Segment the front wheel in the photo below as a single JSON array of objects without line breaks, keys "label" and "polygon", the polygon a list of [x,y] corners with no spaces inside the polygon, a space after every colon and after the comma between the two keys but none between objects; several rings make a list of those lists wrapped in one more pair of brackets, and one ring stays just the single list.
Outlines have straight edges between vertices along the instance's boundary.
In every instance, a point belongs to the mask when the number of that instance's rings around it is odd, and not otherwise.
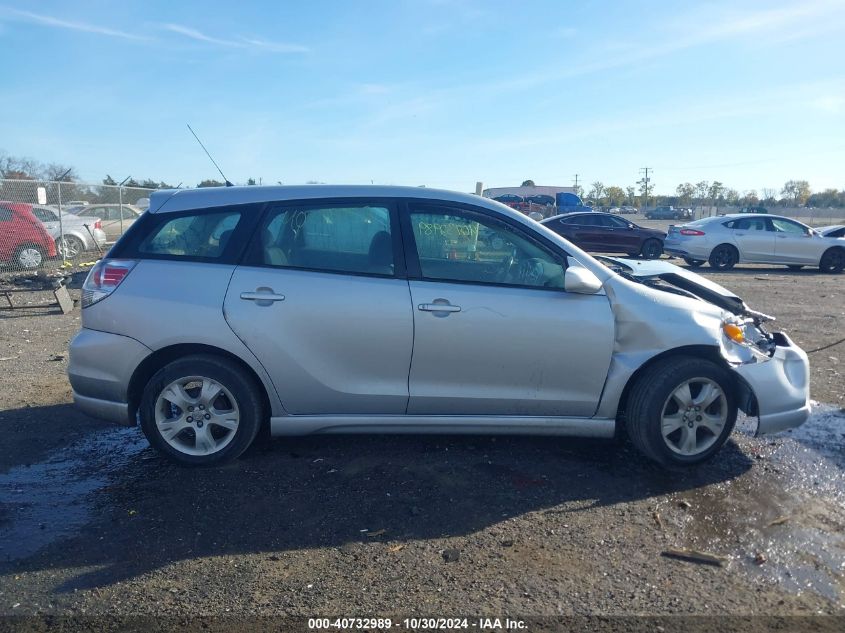
[{"label": "front wheel", "polygon": [[845,267],[845,249],[838,247],[834,247],[825,252],[820,260],[819,269],[821,272],[834,274],[842,272]]},{"label": "front wheel", "polygon": [[141,427],[150,444],[171,460],[185,466],[205,466],[218,465],[234,460],[248,448],[255,438],[265,414],[262,405],[263,399],[258,386],[237,366],[229,360],[210,355],[197,355],[183,358],[166,365],[151,378],[144,390],[140,406]]},{"label": "front wheel", "polygon": [[648,239],[643,244],[640,252],[642,257],[648,259],[657,259],[663,254],[663,243],[656,239]]},{"label": "front wheel", "polygon": [[711,361],[690,357],[676,357],[659,362],[645,371],[632,386],[625,413],[628,434],[636,447],[648,457],[664,465],[673,466],[688,466],[706,461],[718,451],[730,435],[736,421],[737,409],[732,382],[726,370]]}]

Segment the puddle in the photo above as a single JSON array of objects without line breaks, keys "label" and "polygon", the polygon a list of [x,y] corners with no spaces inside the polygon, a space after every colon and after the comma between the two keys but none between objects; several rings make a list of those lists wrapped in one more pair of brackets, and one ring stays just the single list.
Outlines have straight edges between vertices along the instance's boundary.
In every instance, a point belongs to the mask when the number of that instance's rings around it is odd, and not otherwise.
[{"label": "puddle", "polygon": [[47,545],[74,534],[91,519],[95,491],[107,485],[109,476],[129,463],[131,459],[149,445],[138,428],[117,428],[90,435],[51,455],[46,461],[26,466],[19,466],[0,476],[0,561],[10,561],[25,558]]},{"label": "puddle", "polygon": [[[741,440],[744,449],[755,461],[755,467],[747,476],[679,495],[693,506],[678,519],[690,547],[729,556],[732,566],[740,566],[755,579],[776,584],[795,593],[811,591],[826,597],[845,609],[845,414],[837,407],[815,404],[812,416],[803,426],[775,437],[747,437]],[[739,433],[747,436],[754,432],[755,422],[741,420],[738,424]],[[766,478],[771,478],[771,487],[766,486]]]}]

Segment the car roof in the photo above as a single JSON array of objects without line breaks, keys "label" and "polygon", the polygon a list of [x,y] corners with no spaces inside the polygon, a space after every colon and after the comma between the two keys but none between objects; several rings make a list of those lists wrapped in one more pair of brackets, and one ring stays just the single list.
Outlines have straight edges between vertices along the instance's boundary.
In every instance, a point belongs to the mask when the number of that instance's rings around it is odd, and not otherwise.
[{"label": "car roof", "polygon": [[150,197],[149,213],[167,213],[195,209],[253,203],[331,198],[407,198],[428,199],[486,206],[501,213],[514,213],[507,207],[493,200],[472,194],[422,187],[367,185],[304,185],[300,186],[254,186],[210,187],[193,189],[161,190],[153,192]]}]

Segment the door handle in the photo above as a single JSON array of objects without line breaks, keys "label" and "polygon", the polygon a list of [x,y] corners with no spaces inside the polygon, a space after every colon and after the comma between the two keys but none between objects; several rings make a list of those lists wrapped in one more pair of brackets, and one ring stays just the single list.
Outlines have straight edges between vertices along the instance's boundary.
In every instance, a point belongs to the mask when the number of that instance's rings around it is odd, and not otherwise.
[{"label": "door handle", "polygon": [[440,313],[456,313],[461,311],[461,307],[447,303],[428,303],[426,304],[419,304],[417,308],[421,311]]},{"label": "door handle", "polygon": [[742,233],[738,232],[737,232],[736,235],[739,236],[744,236],[747,234],[743,232]]},{"label": "door handle", "polygon": [[271,288],[260,288],[253,292],[243,292],[239,295],[242,300],[257,301],[261,305],[269,305],[273,302],[286,300],[284,295],[274,293]]}]

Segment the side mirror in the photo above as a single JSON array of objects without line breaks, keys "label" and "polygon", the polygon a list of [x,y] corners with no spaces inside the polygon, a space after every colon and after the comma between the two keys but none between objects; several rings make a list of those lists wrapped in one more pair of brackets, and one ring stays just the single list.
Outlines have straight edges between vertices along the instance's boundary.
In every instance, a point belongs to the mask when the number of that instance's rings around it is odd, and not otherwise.
[{"label": "side mirror", "polygon": [[602,287],[601,281],[591,272],[585,268],[579,265],[575,266],[570,265],[565,271],[564,282],[564,289],[568,292],[580,294],[596,294]]}]

